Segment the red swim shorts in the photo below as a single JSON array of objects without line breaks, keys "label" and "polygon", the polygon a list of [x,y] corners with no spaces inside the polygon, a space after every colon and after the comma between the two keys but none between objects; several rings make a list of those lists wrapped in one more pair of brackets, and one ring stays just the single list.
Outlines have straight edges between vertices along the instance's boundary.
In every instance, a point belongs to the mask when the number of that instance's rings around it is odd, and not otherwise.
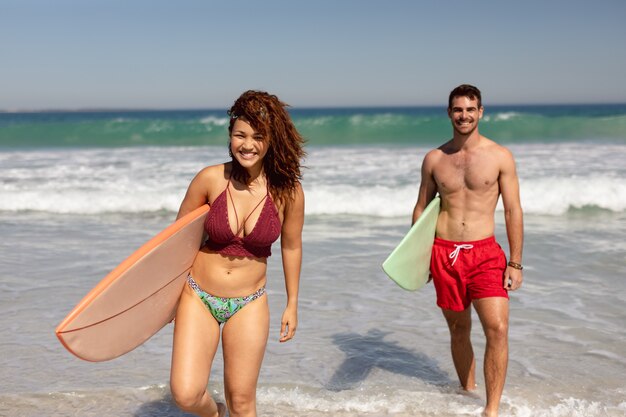
[{"label": "red swim shorts", "polygon": [[456,242],[435,238],[431,258],[430,269],[437,296],[437,305],[443,309],[462,311],[469,307],[472,300],[489,297],[503,297],[508,298],[508,292],[503,287],[504,273],[507,263],[505,254],[493,236],[482,240],[466,242]]}]

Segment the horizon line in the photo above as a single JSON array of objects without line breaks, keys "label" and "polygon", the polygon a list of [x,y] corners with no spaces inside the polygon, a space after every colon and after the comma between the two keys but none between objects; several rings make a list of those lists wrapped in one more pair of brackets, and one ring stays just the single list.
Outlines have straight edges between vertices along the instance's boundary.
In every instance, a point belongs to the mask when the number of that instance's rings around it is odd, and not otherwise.
[{"label": "horizon line", "polygon": [[[146,112],[191,111],[218,111],[227,110],[229,107],[80,107],[74,108],[52,107],[50,108],[28,109],[0,109],[0,113],[8,114],[23,113],[78,113],[82,112],[86,113],[109,112]],[[287,106],[291,110],[324,110],[347,109],[393,109],[416,108],[445,108],[447,104],[414,104],[412,105],[344,105],[334,106],[330,105],[300,106]],[[626,105],[626,101],[621,102],[617,101],[603,102],[591,101],[593,102],[568,102],[532,103],[496,103],[485,105],[484,108],[495,107],[523,107],[552,106],[589,106],[618,105]]]}]

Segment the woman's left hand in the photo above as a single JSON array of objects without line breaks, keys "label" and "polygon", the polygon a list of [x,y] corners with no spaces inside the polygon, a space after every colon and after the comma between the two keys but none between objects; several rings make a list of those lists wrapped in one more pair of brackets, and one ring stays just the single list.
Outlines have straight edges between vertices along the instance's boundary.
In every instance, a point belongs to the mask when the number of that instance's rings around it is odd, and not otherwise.
[{"label": "woman's left hand", "polygon": [[297,309],[295,308],[287,307],[284,312],[282,316],[281,323],[280,342],[286,342],[293,338],[295,334],[297,326]]}]

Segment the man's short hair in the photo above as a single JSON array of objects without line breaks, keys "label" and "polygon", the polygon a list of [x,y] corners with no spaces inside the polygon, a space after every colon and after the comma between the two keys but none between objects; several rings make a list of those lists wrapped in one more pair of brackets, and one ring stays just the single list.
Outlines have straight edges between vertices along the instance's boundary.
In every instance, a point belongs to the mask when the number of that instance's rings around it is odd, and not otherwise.
[{"label": "man's short hair", "polygon": [[480,90],[476,87],[468,84],[462,84],[455,88],[450,92],[449,98],[448,109],[450,110],[452,106],[452,102],[455,97],[467,97],[471,99],[476,99],[479,109],[482,105],[481,98],[481,94]]}]

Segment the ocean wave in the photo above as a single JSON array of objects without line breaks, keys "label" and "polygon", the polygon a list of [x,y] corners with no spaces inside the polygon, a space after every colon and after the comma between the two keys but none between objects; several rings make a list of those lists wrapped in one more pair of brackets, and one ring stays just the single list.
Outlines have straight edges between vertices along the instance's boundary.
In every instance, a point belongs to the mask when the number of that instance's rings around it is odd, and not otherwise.
[{"label": "ocean wave", "polygon": [[[10,212],[37,211],[55,213],[95,214],[112,212],[127,213],[176,211],[192,178],[204,166],[222,162],[229,156],[224,145],[207,147],[162,147],[19,151],[0,151],[0,210]],[[342,215],[390,217],[410,217],[416,200],[420,179],[419,166],[429,147],[404,148],[379,146],[354,146],[341,148],[325,147],[309,149],[304,171],[303,185],[306,195],[306,214],[311,216]],[[526,214],[561,215],[571,212],[590,214],[603,210],[619,213],[626,211],[626,173],[622,157],[626,148],[622,145],[599,145],[570,144],[566,145],[517,145],[510,147],[517,159],[520,184],[521,203]]]},{"label": "ocean wave", "polygon": [[167,211],[176,213],[184,195],[184,191],[179,195],[164,195],[158,192],[113,193],[70,191],[59,191],[54,193],[30,192],[0,192],[0,211],[17,212],[27,212],[32,211],[59,214],[79,214],[90,215],[110,213],[137,213]]},{"label": "ocean wave", "polygon": [[[82,187],[79,181],[48,186],[25,189],[14,184],[5,184],[0,191],[0,210],[13,212],[36,211],[65,214],[133,213],[167,211],[176,212],[184,195],[186,185],[182,179],[167,186],[156,181],[142,184],[133,184],[128,181],[98,187],[92,184],[89,189]],[[603,210],[620,213],[626,211],[626,183],[618,179],[605,177],[590,179],[551,178],[522,181],[520,193],[524,213],[534,215],[561,215],[571,212],[585,212],[591,214]],[[398,186],[334,184],[309,184],[305,182],[304,186],[306,197],[306,214],[310,216],[333,215],[344,215],[386,217],[410,217],[417,197],[417,187],[413,185]],[[503,211],[501,200],[496,210]]]},{"label": "ocean wave", "polygon": [[512,404],[512,415],[520,417],[568,417],[619,416],[624,410],[623,403],[618,405],[608,405],[601,402],[570,397],[561,400],[558,404],[543,408],[536,405],[524,404]]},{"label": "ocean wave", "polygon": [[486,115],[482,118],[484,122],[489,122],[493,121],[495,122],[504,121],[508,121],[517,118],[523,117],[523,114],[518,112],[503,112],[499,113],[495,113],[494,115]]},{"label": "ocean wave", "polygon": [[623,179],[610,176],[597,176],[592,177],[566,178],[561,177],[526,180],[521,180],[520,191],[523,208],[526,213],[539,214],[560,215],[569,211],[602,209],[617,212],[626,211],[626,183]]},{"label": "ocean wave", "polygon": [[[384,386],[372,391],[364,387],[356,392],[352,390],[335,392],[321,391],[313,389],[301,388],[262,387],[258,394],[260,404],[276,406],[277,410],[294,410],[299,415],[310,415],[306,412],[322,410],[326,413],[342,413],[341,415],[381,414],[418,415],[454,416],[463,415],[480,415],[483,409],[482,400],[478,397],[444,387],[425,386],[420,389],[412,389]],[[509,415],[519,417],[604,417],[620,416],[624,409],[624,403],[611,402],[611,404],[585,399],[571,397],[559,398],[559,393],[555,393],[548,399],[535,400],[534,404],[529,404],[525,399],[503,395],[501,409],[507,410]]]},{"label": "ocean wave", "polygon": [[[438,416],[445,417],[460,416],[479,416],[483,408],[483,400],[476,396],[445,388],[428,385],[422,385],[413,389],[406,386],[396,387],[385,384],[372,387],[363,387],[357,390],[333,391],[304,384],[272,384],[262,383],[257,390],[257,401],[260,409],[267,415],[286,416],[319,417],[330,414],[351,417],[365,415]],[[31,416],[40,415],[40,409],[52,409],[64,415],[76,415],[77,409],[82,416],[109,415],[166,416],[181,413],[173,402],[167,385],[159,384],[140,388],[127,387],[92,389],[43,393],[0,394],[0,410],[13,415]],[[512,417],[613,417],[622,416],[625,409],[624,402],[618,404],[617,401],[604,402],[566,396],[562,398],[558,392],[532,400],[519,396],[503,395],[501,410]],[[211,392],[216,399],[224,398],[221,384],[213,383]]]},{"label": "ocean wave", "polygon": [[219,117],[211,115],[211,116],[204,117],[200,119],[200,123],[204,125],[217,126],[221,127],[226,126],[227,126],[229,122],[229,118],[225,117]]}]

